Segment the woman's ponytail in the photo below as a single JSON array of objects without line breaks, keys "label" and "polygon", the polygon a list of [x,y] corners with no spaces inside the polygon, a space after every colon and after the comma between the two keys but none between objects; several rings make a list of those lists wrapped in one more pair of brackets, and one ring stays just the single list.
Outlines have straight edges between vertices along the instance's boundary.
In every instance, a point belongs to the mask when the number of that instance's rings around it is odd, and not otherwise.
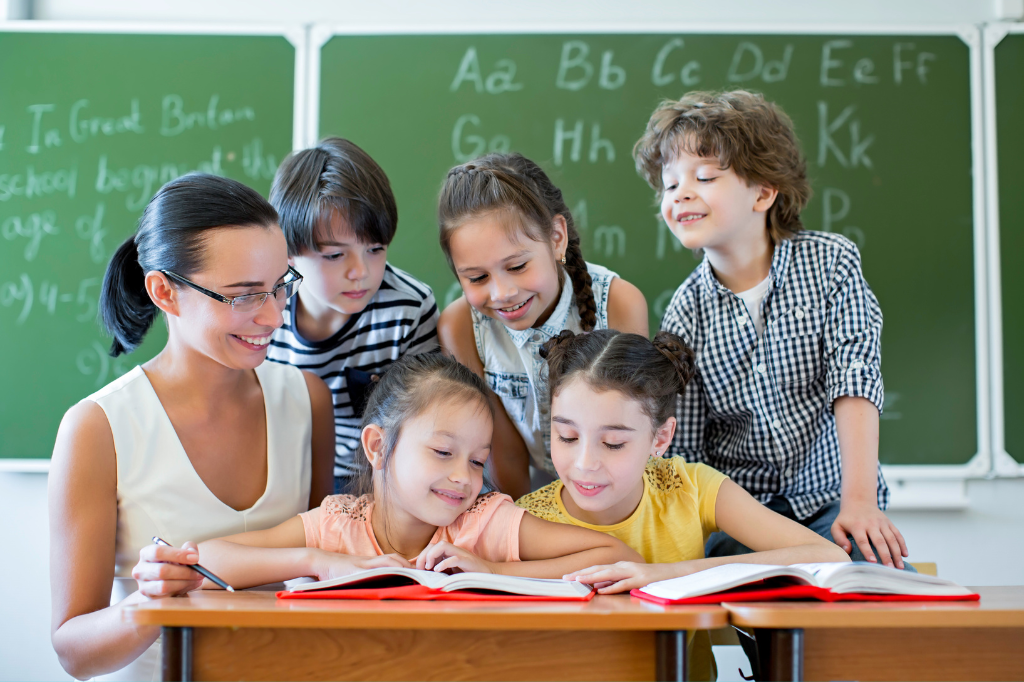
[{"label": "woman's ponytail", "polygon": [[145,287],[145,274],[139,262],[139,253],[133,234],[115,252],[106,270],[101,289],[99,308],[102,322],[107,331],[113,338],[110,351],[112,357],[131,352],[140,345],[157,314],[157,308],[149,297]]}]

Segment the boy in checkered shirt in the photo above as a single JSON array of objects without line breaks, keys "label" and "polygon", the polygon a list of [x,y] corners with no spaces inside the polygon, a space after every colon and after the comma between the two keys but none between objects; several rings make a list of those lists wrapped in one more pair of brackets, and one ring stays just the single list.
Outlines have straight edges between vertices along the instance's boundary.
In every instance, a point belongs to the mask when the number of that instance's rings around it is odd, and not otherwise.
[{"label": "boy in checkered shirt", "polygon": [[[908,554],[904,538],[884,513],[889,494],[878,463],[878,431],[883,392],[880,364],[881,310],[862,274],[859,249],[842,235],[804,231],[799,216],[810,195],[805,163],[789,117],[757,93],[735,92],[690,92],[678,101],[667,101],[657,108],[633,151],[637,168],[659,195],[662,217],[683,246],[704,251],[704,260],[676,291],[660,327],[681,336],[698,354],[698,375],[679,402],[677,432],[671,453],[718,468],[772,509],[798,521],[842,546],[853,558],[904,568]],[[721,531],[707,539],[707,556],[720,556],[751,551]]]}]

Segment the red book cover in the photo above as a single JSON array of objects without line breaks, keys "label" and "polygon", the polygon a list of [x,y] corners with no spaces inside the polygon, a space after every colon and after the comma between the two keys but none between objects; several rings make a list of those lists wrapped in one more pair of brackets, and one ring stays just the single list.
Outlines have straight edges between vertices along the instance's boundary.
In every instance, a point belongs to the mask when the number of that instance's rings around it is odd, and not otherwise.
[{"label": "red book cover", "polygon": [[509,594],[487,591],[464,590],[449,592],[437,590],[418,584],[373,588],[350,588],[300,592],[279,591],[275,595],[280,599],[342,599],[365,600],[426,600],[451,601],[590,601],[597,592],[592,591],[588,595],[579,597],[551,597]]}]

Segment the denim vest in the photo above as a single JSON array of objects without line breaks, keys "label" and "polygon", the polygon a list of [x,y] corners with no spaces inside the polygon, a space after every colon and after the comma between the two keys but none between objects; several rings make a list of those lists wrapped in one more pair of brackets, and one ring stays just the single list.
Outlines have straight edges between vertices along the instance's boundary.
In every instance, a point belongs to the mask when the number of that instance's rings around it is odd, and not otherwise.
[{"label": "denim vest", "polygon": [[[571,279],[566,277],[559,300],[551,316],[541,327],[524,330],[511,330],[499,321],[471,309],[477,351],[482,362],[487,383],[500,399],[510,419],[517,428],[529,451],[532,465],[557,476],[550,458],[550,405],[546,363],[539,355],[540,346],[565,329],[578,333],[582,331]],[[607,306],[610,283],[617,274],[601,266],[587,263],[596,307],[596,329],[608,328]]]}]

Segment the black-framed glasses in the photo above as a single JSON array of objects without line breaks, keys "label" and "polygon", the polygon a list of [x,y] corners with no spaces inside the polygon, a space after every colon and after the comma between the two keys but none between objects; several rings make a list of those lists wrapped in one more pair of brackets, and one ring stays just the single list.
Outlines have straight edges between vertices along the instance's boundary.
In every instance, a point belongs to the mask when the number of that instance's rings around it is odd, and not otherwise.
[{"label": "black-framed glasses", "polygon": [[229,304],[234,312],[251,312],[261,308],[269,296],[273,296],[277,301],[285,301],[291,298],[297,291],[303,279],[300,273],[290,265],[287,272],[293,278],[275,286],[273,291],[249,294],[233,297],[227,297],[198,285],[191,281],[177,274],[167,270],[160,270],[163,274],[176,281],[204,294],[209,297],[221,302]]}]

